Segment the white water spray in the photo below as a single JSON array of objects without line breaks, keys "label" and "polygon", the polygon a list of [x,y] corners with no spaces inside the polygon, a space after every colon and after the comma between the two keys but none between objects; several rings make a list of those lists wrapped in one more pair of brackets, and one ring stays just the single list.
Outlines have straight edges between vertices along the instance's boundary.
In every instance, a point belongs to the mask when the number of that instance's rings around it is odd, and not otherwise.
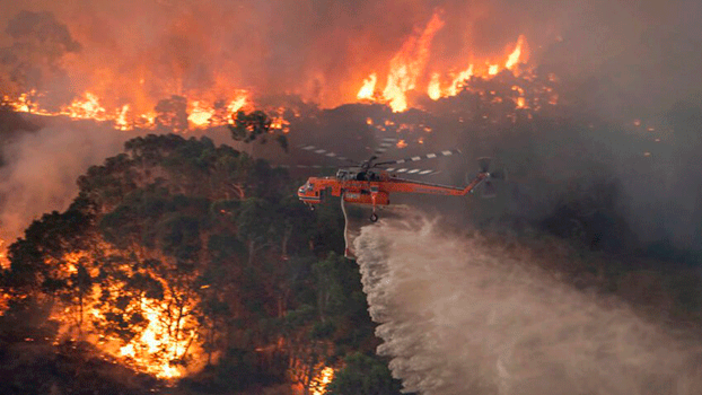
[{"label": "white water spray", "polygon": [[645,321],[622,304],[583,293],[558,281],[519,255],[490,245],[478,236],[459,236],[442,234],[437,224],[421,219],[385,219],[375,225],[364,227],[354,243],[372,318],[379,323],[376,334],[385,341],[377,351],[391,358],[390,368],[394,376],[403,380],[404,390],[430,394],[472,394],[531,395],[584,394],[591,395],[702,394],[702,354],[698,343],[674,336],[662,325]]}]

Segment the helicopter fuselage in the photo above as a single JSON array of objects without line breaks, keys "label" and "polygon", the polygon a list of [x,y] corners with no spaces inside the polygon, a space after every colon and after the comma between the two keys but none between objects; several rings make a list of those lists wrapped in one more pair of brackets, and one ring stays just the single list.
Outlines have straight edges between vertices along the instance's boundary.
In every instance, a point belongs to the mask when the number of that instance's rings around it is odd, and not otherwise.
[{"label": "helicopter fuselage", "polygon": [[353,169],[340,169],[334,177],[310,177],[305,184],[298,188],[298,198],[311,207],[322,202],[326,194],[343,198],[345,202],[351,203],[372,205],[375,212],[376,206],[385,206],[390,204],[389,197],[391,193],[413,193],[460,196],[464,195],[470,192],[489,176],[489,173],[479,173],[465,188],[426,183],[392,176],[386,172],[373,169],[367,170],[351,168]]}]

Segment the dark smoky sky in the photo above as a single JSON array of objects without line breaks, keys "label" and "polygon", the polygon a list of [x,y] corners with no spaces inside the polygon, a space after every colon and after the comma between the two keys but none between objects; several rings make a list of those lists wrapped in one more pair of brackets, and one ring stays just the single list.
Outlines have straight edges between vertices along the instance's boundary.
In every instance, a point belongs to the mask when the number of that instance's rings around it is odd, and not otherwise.
[{"label": "dark smoky sky", "polygon": [[[700,87],[697,71],[702,65],[702,28],[695,17],[702,14],[702,5],[694,1],[516,1],[507,0],[495,1],[316,1],[312,0],[242,1],[207,0],[109,1],[76,0],[60,2],[31,0],[20,2],[2,0],[2,26],[21,10],[52,12],[82,46],[82,52],[66,60],[69,65],[98,70],[107,63],[118,73],[148,67],[154,76],[173,75],[179,89],[164,83],[158,89],[165,91],[215,85],[219,74],[239,85],[267,93],[299,93],[308,98],[332,104],[351,100],[363,78],[373,71],[383,73],[390,58],[414,30],[423,28],[435,10],[440,10],[445,26],[435,37],[427,70],[462,68],[469,56],[503,54],[506,45],[514,42],[519,34],[526,34],[535,63],[547,66],[579,84],[599,87],[583,101],[611,113],[641,106],[647,110],[656,110],[697,93]],[[6,45],[11,42],[6,33],[0,40]],[[72,81],[75,87],[87,81]]]}]

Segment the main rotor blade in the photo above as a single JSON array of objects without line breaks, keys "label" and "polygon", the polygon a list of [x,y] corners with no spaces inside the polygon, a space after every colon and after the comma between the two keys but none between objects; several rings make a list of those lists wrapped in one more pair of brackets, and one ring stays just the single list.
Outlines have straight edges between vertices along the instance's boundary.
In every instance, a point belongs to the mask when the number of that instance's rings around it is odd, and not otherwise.
[{"label": "main rotor blade", "polygon": [[417,175],[426,176],[435,175],[441,172],[431,169],[422,169],[400,168],[384,168],[385,171],[393,173],[408,174],[412,174]]},{"label": "main rotor blade", "polygon": [[450,156],[456,154],[461,154],[461,150],[457,149],[451,150],[446,150],[438,152],[406,158],[392,161],[388,161],[376,163],[375,166],[401,164],[409,162],[413,162],[440,157]]},{"label": "main rotor blade", "polygon": [[383,138],[380,142],[379,144],[374,151],[373,155],[377,157],[381,155],[396,144],[398,140],[395,138]]},{"label": "main rotor blade", "polygon": [[330,158],[336,159],[342,161],[348,162],[354,164],[358,163],[351,159],[339,155],[332,151],[314,146],[315,145],[308,145],[304,144],[299,146],[300,149],[307,151]]},{"label": "main rotor blade", "polygon": [[283,165],[277,166],[281,168],[286,168],[290,169],[290,168],[311,169],[337,169],[340,167],[336,166],[315,165],[303,165],[297,164],[299,165]]}]

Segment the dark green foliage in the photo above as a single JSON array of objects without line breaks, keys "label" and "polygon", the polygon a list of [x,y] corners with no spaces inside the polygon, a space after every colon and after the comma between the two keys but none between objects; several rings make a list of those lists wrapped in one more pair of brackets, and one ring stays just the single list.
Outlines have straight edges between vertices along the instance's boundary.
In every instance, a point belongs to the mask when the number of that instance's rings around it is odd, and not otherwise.
[{"label": "dark green foliage", "polygon": [[400,394],[401,385],[399,381],[392,378],[386,362],[374,356],[370,356],[360,353],[355,353],[350,355],[344,360],[345,366],[335,374],[334,378],[327,388],[327,395],[391,395]]},{"label": "dark green foliage", "polygon": [[273,361],[264,360],[260,354],[245,349],[231,348],[225,351],[216,365],[210,365],[195,376],[182,381],[180,386],[199,392],[217,394],[243,390],[252,386],[268,386],[284,382],[286,365],[284,359],[275,356]]},{"label": "dark green foliage", "polygon": [[49,261],[59,266],[65,264],[61,260],[64,254],[69,251],[87,248],[89,242],[85,236],[90,234],[95,221],[94,206],[80,195],[65,213],[54,212],[43,215],[41,219],[33,222],[26,230],[24,236],[10,246],[8,256],[11,263],[10,269],[3,274],[5,284],[15,289],[21,289],[26,292],[35,291],[42,287],[48,290],[54,290],[64,287],[55,277],[56,268],[51,266]]},{"label": "dark green foliage", "polygon": [[[225,146],[216,146],[209,138],[187,139],[174,135],[151,135],[127,141],[124,153],[107,159],[102,166],[95,166],[79,179],[80,196],[66,212],[47,214],[28,228],[24,237],[10,247],[11,268],[0,275],[2,288],[18,294],[33,293],[50,296],[77,311],[74,328],[91,328],[97,335],[129,340],[139,335],[149,321],[136,302],[144,298],[179,306],[194,300],[197,304],[187,312],[196,318],[198,333],[211,366],[183,384],[189,388],[216,393],[238,391],[285,382],[287,369],[295,361],[306,367],[295,380],[306,386],[320,363],[331,365],[355,349],[370,350],[377,344],[360,287],[360,276],[355,263],[328,251],[332,247],[341,251],[343,222],[337,201],[324,205],[313,214],[293,195],[299,182],[290,180],[286,171]],[[94,321],[84,307],[99,308],[105,320]],[[73,273],[62,271],[68,251],[72,253]],[[41,329],[49,324],[45,316],[31,326]],[[101,293],[92,295],[98,285]]]}]

